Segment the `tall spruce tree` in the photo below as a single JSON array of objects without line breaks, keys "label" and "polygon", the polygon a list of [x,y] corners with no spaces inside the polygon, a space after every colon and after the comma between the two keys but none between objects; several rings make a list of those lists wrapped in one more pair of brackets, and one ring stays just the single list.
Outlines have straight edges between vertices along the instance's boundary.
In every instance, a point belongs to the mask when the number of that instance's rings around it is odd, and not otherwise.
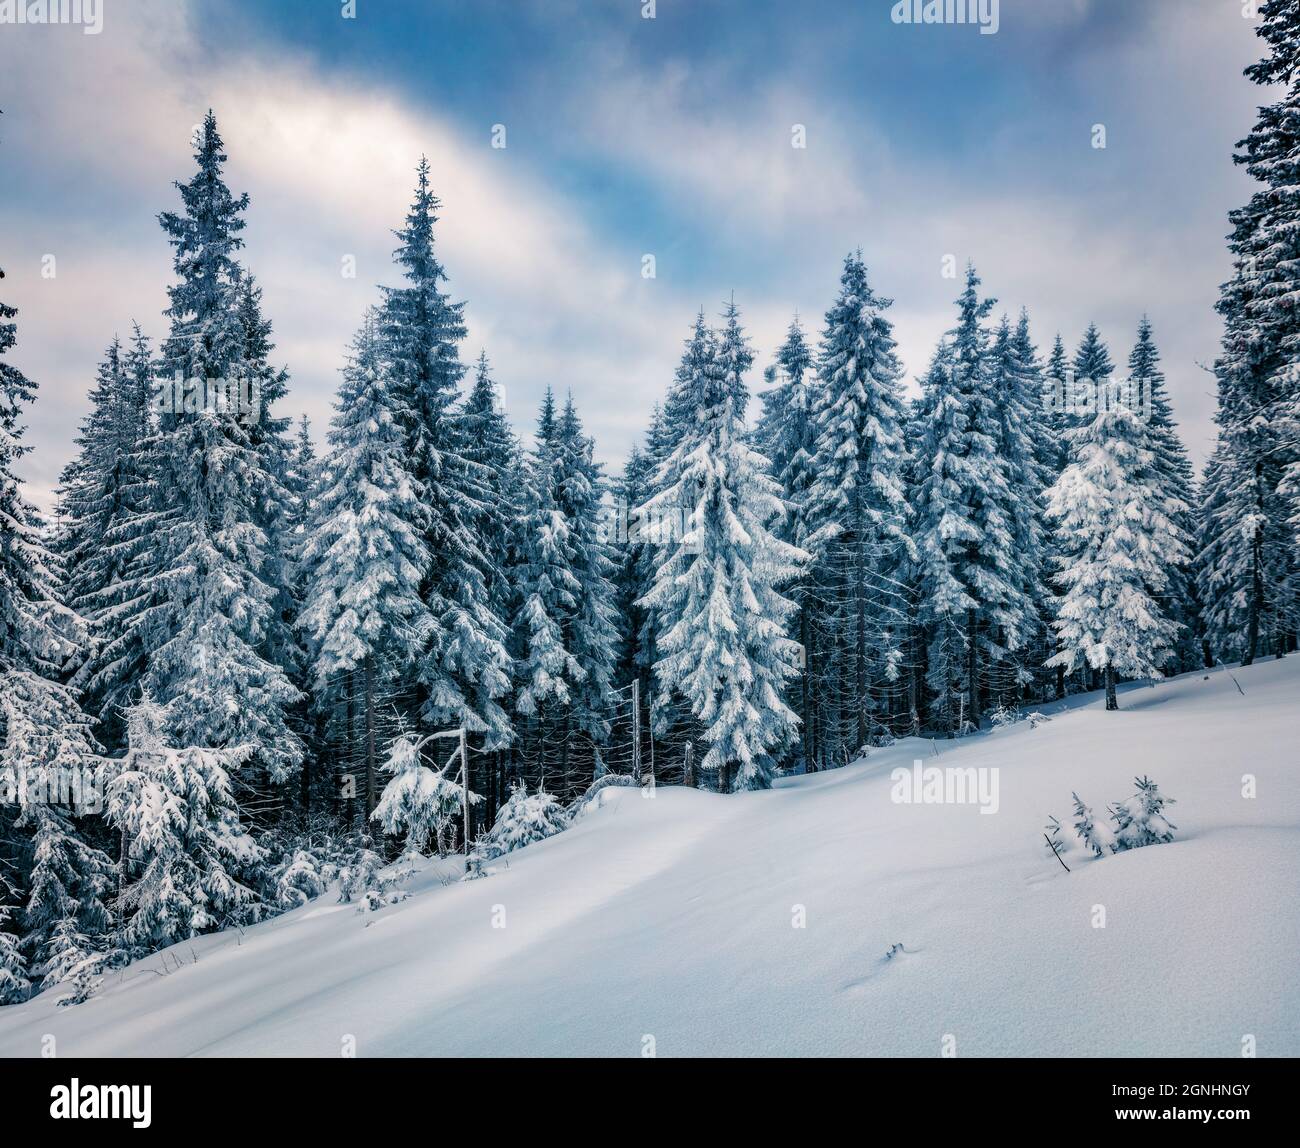
[{"label": "tall spruce tree", "polygon": [[104,928],[107,857],[85,841],[75,822],[98,783],[99,749],[75,694],[60,682],[87,637],[79,618],[58,599],[58,560],[41,539],[41,518],[24,493],[14,466],[28,451],[21,422],[23,408],[35,398],[36,384],[5,358],[16,343],[16,309],[0,301],[0,795],[0,844],[25,880],[16,893],[24,899],[18,946],[0,937],[1,981],[13,997],[30,974],[52,984],[90,957]]},{"label": "tall spruce tree", "polygon": [[1234,275],[1222,288],[1217,307],[1224,320],[1223,343],[1215,368],[1218,384],[1218,440],[1204,477],[1198,581],[1206,639],[1217,656],[1250,662],[1262,652],[1282,654],[1295,647],[1300,570],[1296,537],[1300,507],[1300,483],[1286,481],[1300,465],[1300,311],[1295,303],[1300,286],[1300,187],[1295,176],[1300,137],[1300,9],[1285,0],[1267,0],[1260,8],[1256,33],[1267,43],[1267,55],[1245,71],[1259,85],[1279,85],[1279,98],[1260,107],[1251,133],[1239,143],[1234,158],[1259,185],[1246,205],[1230,213],[1229,248],[1234,258]]},{"label": "tall spruce tree", "polygon": [[703,343],[691,378],[676,396],[695,416],[656,476],[657,491],[645,508],[651,516],[676,506],[687,507],[684,535],[665,553],[646,601],[658,623],[656,675],[661,688],[682,699],[702,728],[707,751],[699,765],[717,774],[719,790],[762,788],[770,783],[775,759],[797,736],[798,717],[784,702],[785,683],[798,671],[799,647],[784,632],[794,604],[780,594],[779,585],[794,578],[808,555],[776,537],[770,526],[783,512],[778,484],[769,476],[769,462],[747,445],[743,419],[748,396],[743,377],[753,358],[733,303],[726,310],[724,331]]},{"label": "tall spruce tree", "polygon": [[[914,497],[915,538],[920,560],[919,589],[931,642],[929,657],[932,687],[940,694],[940,707],[951,734],[961,723],[979,724],[982,705],[981,678],[988,663],[1023,645],[1032,632],[1033,604],[1022,588],[1016,568],[1015,528],[1008,460],[1001,452],[1002,425],[989,334],[983,324],[995,301],[978,297],[979,277],[968,267],[965,289],[957,301],[960,320],[938,351],[925,378]],[[954,697],[956,656],[964,660],[964,693]]]},{"label": "tall spruce tree", "polygon": [[[267,526],[274,506],[285,504],[279,457],[266,448],[268,431],[259,427],[275,390],[257,395],[265,380],[264,363],[251,334],[248,290],[237,258],[247,196],[233,197],[221,173],[227,157],[211,111],[196,137],[196,173],[188,183],[177,183],[184,210],[158,216],[171,245],[177,282],[169,288],[170,333],[162,346],[158,372],[164,382],[184,380],[182,405],[160,415],[150,482],[158,500],[145,516],[146,543],[141,550],[155,597],[137,620],[148,661],[142,685],[162,708],[166,737],[177,747],[250,745],[256,770],[274,784],[289,778],[301,765],[302,742],[286,721],[286,711],[299,697],[277,658],[285,566]],[[230,385],[244,388],[240,401],[230,401]]]},{"label": "tall spruce tree", "polygon": [[817,654],[816,695],[827,716],[820,722],[824,755],[835,762],[870,745],[873,735],[889,731],[900,677],[906,616],[905,565],[914,555],[907,531],[904,474],[906,451],[900,367],[890,324],[883,314],[892,302],[873,293],[860,251],[845,258],[838,297],[827,314],[818,359],[819,387],[813,412],[812,482],[807,495],[808,546],[816,559],[811,576],[810,607]]},{"label": "tall spruce tree", "polygon": [[403,673],[416,666],[438,623],[420,595],[421,585],[431,559],[425,541],[428,512],[421,487],[408,470],[405,433],[382,357],[372,314],[353,341],[328,436],[330,451],[301,554],[305,580],[301,625],[309,640],[317,702],[326,704],[348,695],[358,677],[362,732],[361,759],[368,812],[376,807],[381,786],[382,749],[393,733],[381,722],[380,709]]},{"label": "tall spruce tree", "polygon": [[1159,596],[1167,590],[1170,570],[1187,559],[1186,543],[1178,527],[1170,518],[1150,434],[1142,419],[1125,404],[1114,404],[1069,433],[1073,460],[1048,493],[1049,512],[1058,525],[1062,554],[1057,580],[1065,593],[1058,599],[1055,625],[1062,647],[1050,660],[1070,670],[1084,662],[1104,675],[1107,710],[1117,709],[1116,678],[1156,676],[1172,654],[1179,626],[1164,613]]},{"label": "tall spruce tree", "polygon": [[[1140,398],[1153,456],[1153,467],[1157,489],[1167,500],[1166,511],[1189,546],[1196,535],[1197,523],[1193,508],[1196,503],[1194,471],[1186,449],[1179,436],[1150,322],[1145,315],[1139,323],[1136,341],[1128,359],[1129,381],[1132,401]],[[1202,663],[1192,564],[1189,550],[1188,560],[1174,565],[1168,571],[1168,581],[1161,600],[1162,611],[1181,627],[1171,666],[1178,671],[1191,670]]]},{"label": "tall spruce tree", "polygon": [[464,368],[459,359],[459,344],[464,337],[463,304],[453,303],[441,287],[446,274],[434,251],[434,228],[440,203],[429,187],[429,164],[422,158],[418,167],[416,191],[403,227],[395,233],[400,243],[393,257],[406,278],[402,287],[385,287],[380,329],[392,390],[403,426],[411,474],[422,490],[426,508],[425,545],[432,559],[423,579],[422,595],[430,614],[439,622],[416,672],[421,692],[420,721],[432,727],[463,725],[492,749],[509,743],[510,721],[500,702],[510,687],[510,660],[505,647],[506,625],[492,612],[488,591],[488,561],[472,527],[489,495],[480,469],[469,458],[465,424],[457,403]]}]

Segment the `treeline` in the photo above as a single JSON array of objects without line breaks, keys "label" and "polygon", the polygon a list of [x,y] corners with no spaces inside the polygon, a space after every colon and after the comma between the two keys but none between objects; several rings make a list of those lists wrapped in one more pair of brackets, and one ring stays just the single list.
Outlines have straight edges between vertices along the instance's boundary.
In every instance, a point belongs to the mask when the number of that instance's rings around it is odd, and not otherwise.
[{"label": "treeline", "polygon": [[[1093,325],[1071,355],[1059,337],[1040,355],[1026,313],[999,316],[969,267],[953,321],[909,400],[884,297],[876,293],[860,252],[849,255],[815,343],[796,319],[765,377],[761,412],[747,422],[756,360],[734,301],[690,325],[677,373],[620,475],[604,475],[572,397],[545,396],[527,449],[506,420],[486,355],[465,369],[463,304],[452,300],[433,240],[439,207],[423,160],[383,296],[357,320],[323,453],[282,413],[288,389],[256,281],[240,259],[247,198],[229,191],[221,136],[209,112],[177,210],[158,217],[175,257],[165,339],[155,347],[139,329],[107,349],[52,521],[43,523],[15,475],[33,382],[0,357],[0,998],[71,980],[79,1000],[96,974],[173,941],[299,903],[328,867],[348,896],[373,891],[400,842],[452,848],[466,804],[471,838],[494,824],[512,841],[528,808],[560,824],[551,799],[528,803],[530,790],[571,799],[609,771],[730,791],[765,787],[781,771],[829,769],[902,735],[958,737],[1027,704],[1099,687],[1116,708],[1116,682],[1292,651],[1296,642],[1298,469],[1296,189],[1279,157],[1295,144],[1291,91],[1262,113],[1240,156],[1262,187],[1233,218],[1234,279],[1223,288],[1218,444],[1199,487],[1174,422],[1151,323],[1139,321],[1124,372]],[[1273,2],[1260,27],[1273,52],[1251,72],[1260,83],[1294,75],[1297,14]],[[1049,381],[1121,376],[1140,398],[1080,408],[1049,400]],[[15,344],[14,310],[0,310],[0,356]],[[469,768],[447,761],[463,730]]]}]

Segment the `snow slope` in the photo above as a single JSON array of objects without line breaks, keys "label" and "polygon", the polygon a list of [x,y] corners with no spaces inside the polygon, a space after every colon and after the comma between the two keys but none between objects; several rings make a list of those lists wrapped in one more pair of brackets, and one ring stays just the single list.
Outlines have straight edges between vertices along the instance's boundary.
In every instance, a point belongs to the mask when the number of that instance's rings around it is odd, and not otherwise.
[{"label": "snow slope", "polygon": [[[456,866],[433,864],[413,880],[411,899],[368,916],[327,897],[262,926],[185,943],[114,975],[87,1004],[57,1009],[58,990],[0,1012],[0,1055],[40,1055],[44,1035],[54,1035],[59,1055],[339,1055],[351,1038],[358,1055],[640,1055],[649,1036],[658,1055],[938,1055],[949,1033],[959,1056],[1240,1056],[1242,1036],[1253,1033],[1261,1056],[1300,1055],[1300,759],[1297,730],[1300,657],[1235,671],[1245,697],[1222,670],[1123,692],[1120,713],[1105,713],[1097,696],[1075,699],[1037,730],[1022,725],[957,742],[905,742],[839,771],[786,781],[771,792],[726,797],[683,789],[619,790],[567,832],[509,857],[510,865],[482,882],[447,882]],[[1148,773],[1175,799],[1176,842],[1095,860],[1073,852],[1068,875],[1047,851],[1040,831],[1050,812],[1067,821],[1074,788],[1101,814],[1107,803],[1129,797],[1134,773]],[[999,812],[986,816],[974,805],[895,805],[889,771],[918,757],[927,765],[999,767]],[[1241,796],[1244,773],[1257,776],[1258,798]],[[1106,928],[1092,928],[1095,905],[1105,905]],[[796,905],[806,909],[806,928],[792,928]],[[907,950],[891,961],[883,953],[897,941]]]}]

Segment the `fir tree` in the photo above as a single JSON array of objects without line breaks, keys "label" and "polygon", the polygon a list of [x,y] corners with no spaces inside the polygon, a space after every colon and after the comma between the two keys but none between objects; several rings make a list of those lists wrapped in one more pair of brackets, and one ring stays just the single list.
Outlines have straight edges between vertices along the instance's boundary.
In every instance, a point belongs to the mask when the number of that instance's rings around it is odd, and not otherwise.
[{"label": "fir tree", "polygon": [[439,622],[417,668],[422,695],[421,721],[436,727],[462,725],[483,736],[488,749],[508,744],[511,735],[510,722],[499,701],[510,687],[510,660],[505,648],[506,626],[490,609],[486,555],[471,529],[487,497],[480,470],[469,463],[464,422],[455,406],[463,371],[458,348],[464,336],[463,304],[453,303],[441,287],[446,274],[434,251],[433,230],[440,204],[429,187],[427,160],[422,159],[417,170],[417,188],[393,257],[407,279],[403,286],[385,289],[380,329],[392,391],[400,412],[411,474],[422,490],[426,508],[425,543],[432,560],[423,580],[423,598],[431,616]]},{"label": "fir tree", "polygon": [[354,339],[329,432],[330,452],[301,554],[306,586],[300,623],[309,640],[317,698],[326,699],[346,689],[352,674],[360,675],[364,735],[363,761],[367,810],[373,810],[379,795],[379,705],[403,672],[416,667],[438,624],[420,593],[431,560],[425,539],[429,513],[423,489],[410,473],[400,406],[393,395],[381,356],[372,316]]},{"label": "fir tree", "polygon": [[108,816],[122,836],[120,912],[123,918],[116,941],[124,951],[150,950],[255,916],[257,898],[252,885],[264,860],[264,852],[242,827],[231,776],[254,752],[252,744],[220,748],[172,746],[167,731],[175,725],[163,708],[146,693],[127,713],[128,748],[108,789]]},{"label": "fir tree", "polygon": [[[1189,545],[1196,535],[1197,525],[1193,510],[1196,503],[1195,480],[1191,461],[1178,433],[1149,319],[1144,316],[1140,322],[1136,341],[1128,361],[1130,388],[1134,402],[1140,397],[1147,421],[1147,430],[1153,455],[1153,471],[1156,487],[1168,500],[1167,513]],[[1172,567],[1162,601],[1163,612],[1181,627],[1173,661],[1177,670],[1190,670],[1200,663],[1192,570],[1190,558]]]},{"label": "fir tree", "polygon": [[1092,809],[1081,800],[1077,794],[1073,792],[1074,808],[1074,828],[1076,835],[1082,844],[1098,857],[1104,856],[1108,850],[1112,852],[1116,849],[1114,834],[1106,824],[1096,822]]},{"label": "fir tree", "polygon": [[812,482],[807,494],[808,547],[815,554],[810,605],[818,655],[816,696],[829,708],[824,749],[832,759],[864,750],[875,732],[888,729],[891,708],[887,699],[899,679],[906,611],[904,564],[915,556],[906,529],[904,470],[906,451],[900,369],[890,322],[883,315],[892,302],[873,294],[860,251],[845,258],[838,299],[827,313],[818,362],[820,382],[813,414]]},{"label": "fir tree", "polygon": [[1116,826],[1115,847],[1117,851],[1171,842],[1177,826],[1167,820],[1164,807],[1177,803],[1161,794],[1157,785],[1145,776],[1134,780],[1139,792],[1113,810]]},{"label": "fir tree", "polygon": [[655,476],[659,490],[646,506],[652,516],[676,505],[688,507],[685,533],[661,561],[654,585],[643,601],[652,609],[658,626],[656,676],[661,688],[680,697],[701,725],[708,748],[700,766],[717,772],[719,790],[762,788],[770,783],[774,757],[794,739],[799,719],[783,700],[785,682],[797,672],[798,645],[784,635],[793,605],[777,588],[798,574],[807,554],[775,537],[769,526],[783,511],[778,486],[768,475],[768,462],[746,444],[743,423],[747,394],[743,376],[753,360],[733,302],[725,313],[726,327],[676,398],[695,414],[681,440]]},{"label": "fir tree", "polygon": [[1169,515],[1172,504],[1160,493],[1149,435],[1144,424],[1127,405],[1118,404],[1099,412],[1091,422],[1070,432],[1073,461],[1048,493],[1050,514],[1058,524],[1062,555],[1057,581],[1065,593],[1057,601],[1055,622],[1061,649],[1048,661],[1071,670],[1082,663],[1104,673],[1107,710],[1117,709],[1116,678],[1158,676],[1177,638],[1178,626],[1163,612],[1159,598],[1167,589],[1170,569],[1187,559],[1186,543]]},{"label": "fir tree", "polygon": [[[14,466],[27,452],[20,420],[24,406],[35,398],[36,384],[3,358],[16,343],[16,310],[0,301],[0,793],[7,799],[0,807],[0,832],[18,851],[26,882],[21,942],[30,974],[50,978],[64,971],[56,938],[67,927],[79,934],[103,929],[103,854],[84,842],[72,822],[80,804],[62,799],[69,785],[94,784],[100,763],[89,722],[74,693],[59,682],[86,638],[79,618],[60,601],[57,591],[58,562],[41,541],[39,516],[25,496]],[[0,974],[11,996],[28,975],[13,956],[10,941],[0,941]]]},{"label": "fir tree", "polygon": [[435,839],[438,855],[445,855],[447,848],[447,831],[452,821],[460,815],[466,801],[471,805],[483,801],[479,794],[466,791],[463,781],[447,777],[447,764],[438,770],[431,769],[421,761],[420,745],[407,735],[394,740],[383,768],[392,776],[371,816],[389,834],[405,833],[405,849],[410,852],[423,853],[431,836]]},{"label": "fir tree", "polygon": [[1230,213],[1229,248],[1234,258],[1234,275],[1222,288],[1217,307],[1224,320],[1223,346],[1215,367],[1218,384],[1218,440],[1203,481],[1198,587],[1207,642],[1218,655],[1248,663],[1266,650],[1282,655],[1295,646],[1300,588],[1296,538],[1300,485],[1294,481],[1300,462],[1298,362],[1300,315],[1295,305],[1300,283],[1300,238],[1295,230],[1300,208],[1294,157],[1300,142],[1300,91],[1295,82],[1300,55],[1300,11],[1286,0],[1267,0],[1260,8],[1256,32],[1267,43],[1267,55],[1245,71],[1259,85],[1279,85],[1277,100],[1261,106],[1250,134],[1239,145],[1234,158],[1259,185],[1246,205]]},{"label": "fir tree", "polygon": [[[965,290],[958,300],[959,323],[940,347],[925,378],[917,448],[914,530],[920,565],[918,586],[930,639],[930,676],[951,734],[960,718],[977,726],[981,718],[981,667],[1021,647],[1032,635],[1033,603],[1021,584],[1014,547],[1016,526],[1008,460],[1000,451],[1003,428],[996,388],[996,370],[984,322],[995,301],[977,297],[978,278],[969,267]],[[953,707],[958,659],[964,660],[964,697]]]},{"label": "fir tree", "polygon": [[[282,624],[283,563],[274,538],[268,534],[269,507],[284,501],[277,462],[266,450],[266,431],[257,429],[269,396],[248,410],[226,400],[202,401],[197,394],[180,411],[162,414],[153,463],[158,504],[146,518],[148,572],[156,597],[137,621],[149,660],[143,685],[159,701],[173,745],[252,747],[253,760],[272,782],[283,781],[300,766],[303,744],[286,722],[286,710],[299,696],[276,658]],[[171,329],[162,349],[159,375],[213,388],[220,380],[244,380],[250,397],[265,373],[249,332],[249,305],[236,256],[247,198],[232,196],[221,175],[226,158],[213,116],[209,112],[196,142],[197,173],[189,183],[178,184],[185,211],[158,217],[172,245],[177,283],[169,288]]]}]

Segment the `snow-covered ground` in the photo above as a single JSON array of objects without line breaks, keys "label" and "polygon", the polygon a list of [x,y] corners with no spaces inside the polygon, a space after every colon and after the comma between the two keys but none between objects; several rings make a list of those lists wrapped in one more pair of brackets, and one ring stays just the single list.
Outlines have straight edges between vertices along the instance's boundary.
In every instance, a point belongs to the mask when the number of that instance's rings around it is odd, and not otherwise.
[{"label": "snow-covered ground", "polygon": [[[49,1033],[60,1056],[292,1055],[408,1055],[640,1055],[652,1039],[656,1055],[938,1055],[948,1034],[959,1056],[1240,1056],[1243,1037],[1253,1033],[1260,1056],[1300,1056],[1300,657],[1235,671],[1245,697],[1223,670],[1123,692],[1121,713],[1104,713],[1096,695],[1077,699],[1036,730],[1024,724],[960,742],[907,741],[839,771],[786,781],[770,792],[727,797],[677,788],[609,791],[606,804],[562,834],[513,855],[488,880],[459,883],[452,863],[433,864],[411,882],[412,898],[369,915],[327,897],[258,927],[187,942],[112,976],[89,1003],[58,1009],[59,990],[0,1012],[0,1055],[39,1055]],[[1068,821],[1074,789],[1098,811],[1133,794],[1133,775],[1147,773],[1174,799],[1175,842],[1098,859],[1067,853],[1068,875],[1047,850],[1041,831],[1049,813]],[[998,768],[998,813],[982,814],[977,805],[894,804],[890,772],[920,757],[926,766]],[[1258,797],[1242,797],[1243,774],[1255,775]],[[1105,906],[1105,928],[1094,928],[1095,906]],[[884,952],[900,941],[906,951],[889,961]]]}]

